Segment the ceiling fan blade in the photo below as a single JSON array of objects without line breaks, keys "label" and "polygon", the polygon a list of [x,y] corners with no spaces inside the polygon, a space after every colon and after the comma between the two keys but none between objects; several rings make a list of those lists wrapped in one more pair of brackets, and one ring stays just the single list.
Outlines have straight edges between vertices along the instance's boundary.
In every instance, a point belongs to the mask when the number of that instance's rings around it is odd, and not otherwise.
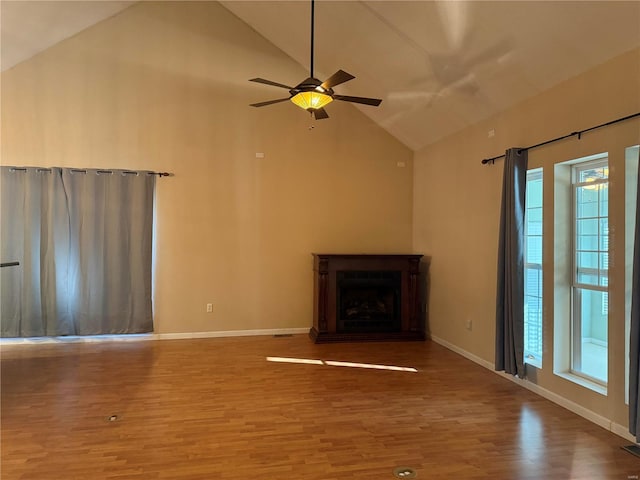
[{"label": "ceiling fan blade", "polygon": [[317,120],[329,118],[329,116],[324,108],[320,108],[313,111],[314,117]]},{"label": "ceiling fan blade", "polygon": [[266,84],[267,85],[274,86],[291,90],[293,87],[288,86],[283,84],[260,78],[254,78],[249,80],[250,81],[258,83]]},{"label": "ceiling fan blade", "polygon": [[347,96],[343,95],[338,95],[334,94],[333,97],[336,100],[346,101],[349,102],[363,104],[367,105],[376,106],[380,105],[382,99],[377,99],[362,97]]},{"label": "ceiling fan blade", "polygon": [[273,100],[250,104],[250,106],[256,107],[260,107],[269,105],[289,100],[290,97],[286,97],[288,98],[285,98]]},{"label": "ceiling fan blade", "polygon": [[356,77],[342,70],[339,70],[326,80],[321,85],[325,90],[346,82],[355,78]]}]

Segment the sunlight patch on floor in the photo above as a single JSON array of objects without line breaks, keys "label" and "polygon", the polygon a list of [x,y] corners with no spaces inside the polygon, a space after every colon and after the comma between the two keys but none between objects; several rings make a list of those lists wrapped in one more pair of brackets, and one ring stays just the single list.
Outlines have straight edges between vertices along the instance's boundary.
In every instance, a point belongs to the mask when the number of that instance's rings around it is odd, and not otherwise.
[{"label": "sunlight patch on floor", "polygon": [[416,373],[418,370],[412,367],[407,367],[388,365],[371,364],[336,361],[298,358],[286,357],[266,357],[266,361],[281,363],[313,364],[318,365],[323,365],[341,367],[360,368],[382,370],[399,371]]},{"label": "sunlight patch on floor", "polygon": [[336,361],[325,361],[325,365],[345,367],[360,368],[372,369],[385,370],[400,371],[413,372],[417,372],[417,369],[410,367],[393,366],[385,365],[370,364],[360,363],[344,362]]},{"label": "sunlight patch on floor", "polygon": [[324,362],[322,360],[306,359],[301,358],[279,357],[267,357],[267,361],[275,362],[280,363],[286,363],[309,364],[314,364],[323,365]]}]

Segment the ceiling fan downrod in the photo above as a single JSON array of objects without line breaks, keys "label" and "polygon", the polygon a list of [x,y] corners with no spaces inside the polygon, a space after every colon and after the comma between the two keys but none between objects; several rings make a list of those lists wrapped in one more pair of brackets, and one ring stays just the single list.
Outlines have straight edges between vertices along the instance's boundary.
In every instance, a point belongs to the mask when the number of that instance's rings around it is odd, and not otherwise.
[{"label": "ceiling fan downrod", "polygon": [[314,74],[314,36],[315,38],[314,31],[314,20],[315,0],[311,0],[311,31],[310,54],[310,77],[315,79]]}]

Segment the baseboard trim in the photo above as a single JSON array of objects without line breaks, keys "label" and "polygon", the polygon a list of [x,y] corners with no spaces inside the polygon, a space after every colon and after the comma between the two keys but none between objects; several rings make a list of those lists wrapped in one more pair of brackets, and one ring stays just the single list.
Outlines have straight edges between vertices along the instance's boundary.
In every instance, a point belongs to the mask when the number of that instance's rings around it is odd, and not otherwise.
[{"label": "baseboard trim", "polygon": [[637,443],[635,437],[630,433],[629,432],[627,427],[623,425],[622,425],[612,422],[612,426],[611,431],[621,437],[635,444]]},{"label": "baseboard trim", "polygon": [[629,441],[635,442],[635,438],[628,433],[627,427],[617,424],[606,418],[580,405],[553,392],[526,380],[501,372],[495,371],[495,364],[487,361],[457,346],[452,344],[441,338],[431,335],[430,339],[436,343],[482,366],[504,378],[513,382],[539,395],[609,431]]},{"label": "baseboard trim", "polygon": [[190,332],[178,333],[164,333],[154,334],[154,337],[161,340],[180,339],[213,338],[251,336],[264,336],[283,335],[308,334],[309,327],[303,328],[291,328],[269,329],[243,330],[221,331]]},{"label": "baseboard trim", "polygon": [[189,332],[167,333],[130,334],[114,335],[69,336],[47,337],[11,338],[4,338],[0,339],[0,346],[44,344],[65,343],[86,343],[109,342],[124,342],[158,340],[187,339],[232,337],[249,336],[262,336],[283,335],[304,334],[308,333],[309,327],[303,328],[289,328],[223,331]]},{"label": "baseboard trim", "polygon": [[494,364],[483,359],[453,344],[452,344],[441,338],[430,334],[429,338],[433,341],[458,354],[494,372]]}]

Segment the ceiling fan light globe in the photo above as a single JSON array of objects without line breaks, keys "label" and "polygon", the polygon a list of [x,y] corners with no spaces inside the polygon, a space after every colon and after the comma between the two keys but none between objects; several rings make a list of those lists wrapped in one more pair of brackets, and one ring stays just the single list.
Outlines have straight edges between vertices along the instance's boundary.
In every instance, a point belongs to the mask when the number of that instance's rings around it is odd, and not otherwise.
[{"label": "ceiling fan light globe", "polygon": [[315,91],[306,91],[304,92],[299,92],[291,98],[291,101],[298,106],[308,111],[316,110],[322,108],[333,100],[331,96]]}]

